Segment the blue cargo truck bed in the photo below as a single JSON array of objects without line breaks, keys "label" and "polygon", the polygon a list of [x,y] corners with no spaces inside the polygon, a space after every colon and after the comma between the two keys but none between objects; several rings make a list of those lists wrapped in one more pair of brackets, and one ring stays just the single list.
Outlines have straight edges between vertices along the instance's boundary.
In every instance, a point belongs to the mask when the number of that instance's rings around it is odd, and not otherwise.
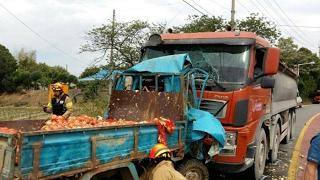
[{"label": "blue cargo truck bed", "polygon": [[[151,148],[157,143],[158,131],[155,124],[138,124],[140,125],[115,126],[80,129],[73,129],[53,131],[28,131],[28,130],[20,131],[17,135],[0,133],[0,140],[1,152],[0,156],[1,177],[3,179],[12,179],[16,178],[23,179],[49,179],[64,176],[70,176],[95,170],[100,168],[106,170],[115,168],[125,166],[134,160],[139,160],[146,158]],[[171,149],[175,150],[184,148],[185,132],[185,122],[176,122],[176,129],[173,133],[168,135],[168,145]],[[34,121],[31,120],[18,123],[11,121],[4,122],[8,126],[12,128],[11,122],[14,124],[27,124],[32,128],[31,124],[40,121]],[[15,128],[20,130],[21,126]],[[0,126],[4,123],[1,121]]]}]

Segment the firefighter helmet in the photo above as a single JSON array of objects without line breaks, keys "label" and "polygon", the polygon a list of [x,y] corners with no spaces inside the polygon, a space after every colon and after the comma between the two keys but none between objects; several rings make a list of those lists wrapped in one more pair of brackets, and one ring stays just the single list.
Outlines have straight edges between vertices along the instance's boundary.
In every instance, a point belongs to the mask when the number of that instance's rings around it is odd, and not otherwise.
[{"label": "firefighter helmet", "polygon": [[56,83],[52,85],[52,90],[55,91],[62,91],[62,84],[60,83]]},{"label": "firefighter helmet", "polygon": [[169,148],[166,145],[159,143],[155,145],[151,150],[149,156],[149,158],[154,159],[160,157],[162,157],[164,154],[166,157],[170,157],[170,152]]}]

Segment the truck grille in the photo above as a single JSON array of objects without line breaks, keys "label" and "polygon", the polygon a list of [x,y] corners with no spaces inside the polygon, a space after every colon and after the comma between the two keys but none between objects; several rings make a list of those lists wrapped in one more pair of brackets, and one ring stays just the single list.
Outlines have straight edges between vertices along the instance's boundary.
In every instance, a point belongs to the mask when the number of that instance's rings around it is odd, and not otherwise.
[{"label": "truck grille", "polygon": [[[226,104],[226,101],[218,100],[214,100],[202,99],[200,106],[200,109],[206,111],[207,111],[214,115],[224,104],[225,102]],[[226,114],[227,104],[216,116],[216,118],[224,118]]]}]

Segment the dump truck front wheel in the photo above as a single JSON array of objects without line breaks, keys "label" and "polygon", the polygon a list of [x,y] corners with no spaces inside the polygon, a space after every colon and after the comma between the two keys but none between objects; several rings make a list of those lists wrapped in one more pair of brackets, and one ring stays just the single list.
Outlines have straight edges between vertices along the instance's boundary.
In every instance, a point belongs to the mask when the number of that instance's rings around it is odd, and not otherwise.
[{"label": "dump truck front wheel", "polygon": [[257,180],[261,178],[263,174],[265,166],[267,154],[267,149],[268,149],[266,136],[265,131],[262,127],[260,130],[260,134],[258,134],[258,136],[256,140],[256,146],[254,159],[254,163],[250,169],[248,169],[248,175],[252,177],[252,179],[256,179]]},{"label": "dump truck front wheel", "polygon": [[184,176],[189,180],[208,180],[209,178],[209,173],[207,167],[200,161],[196,159],[187,159],[178,165],[177,170]]}]

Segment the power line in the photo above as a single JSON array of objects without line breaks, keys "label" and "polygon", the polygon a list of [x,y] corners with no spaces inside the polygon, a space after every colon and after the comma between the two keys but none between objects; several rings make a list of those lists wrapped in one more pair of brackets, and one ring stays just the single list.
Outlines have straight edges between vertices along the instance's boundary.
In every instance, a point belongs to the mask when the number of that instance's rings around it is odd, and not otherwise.
[{"label": "power line", "polygon": [[[230,9],[219,3],[218,2],[220,1],[216,2],[218,1],[214,1],[214,4],[216,4],[222,8],[228,11],[229,13],[230,11]],[[211,0],[211,2],[212,2],[212,1]]]},{"label": "power line", "polygon": [[[13,13],[2,4],[0,3],[1,8],[3,9],[13,17],[19,22],[23,25],[35,35],[43,41],[50,45],[52,47],[66,56],[67,56],[75,60],[80,61],[80,60],[70,55],[61,49],[57,47],[52,43],[37,32],[34,30],[29,26],[25,23]],[[84,63],[83,61],[82,63]]]},{"label": "power line", "polygon": [[239,1],[236,2],[243,8],[250,14],[251,14],[251,13],[246,6],[245,6]]},{"label": "power line", "polygon": [[213,17],[213,14],[208,11],[200,5],[193,0],[190,0],[200,8],[206,12],[208,14],[212,15]]},{"label": "power line", "polygon": [[[280,24],[277,20],[277,19],[270,15],[274,13],[270,13],[269,12],[259,1],[260,0],[256,0],[257,4],[259,4],[259,6],[263,8],[263,9],[266,13],[266,14],[270,14],[269,18],[270,16],[276,24],[279,25]],[[285,30],[290,36],[294,37],[289,31]],[[276,12],[275,12],[276,15],[278,13]],[[267,17],[265,14],[264,14],[266,17]]]},{"label": "power line", "polygon": [[[305,38],[300,36],[300,34],[296,34],[298,35],[300,39],[295,39],[298,41],[302,44],[305,44],[314,47],[312,44],[314,43],[309,43],[311,42],[305,39]],[[241,3],[239,0],[238,2],[242,8],[246,10],[247,12],[251,13],[249,9],[248,11],[248,8],[242,4]],[[282,25],[273,17],[272,17],[278,26],[288,26],[292,27],[294,26],[286,25]],[[265,16],[266,16],[257,5],[256,5],[252,2],[253,5],[256,6],[259,11]],[[264,6],[258,2],[261,7],[268,13],[266,14],[270,14],[264,7]],[[294,37],[290,32],[285,29],[283,30],[291,36]],[[274,13],[278,14],[274,9],[271,4],[271,6],[269,6],[273,12],[276,12]],[[320,28],[320,27],[312,27],[304,26],[300,26],[298,27],[313,28]],[[304,42],[300,41],[301,38]],[[278,16],[281,17],[282,19],[282,16]],[[286,22],[285,19],[284,22]]]},{"label": "power line", "polygon": [[[255,4],[255,1],[251,0],[250,0],[251,2],[256,8],[259,12],[261,12],[264,17],[268,17],[266,14],[270,14],[271,13],[267,13],[269,12],[264,8],[265,7],[261,5],[259,1],[257,1],[258,4],[259,5]],[[272,16],[270,16],[273,20],[275,23],[276,24],[281,24]],[[262,7],[266,13],[263,12],[258,5]],[[292,36],[288,31],[287,33],[291,36]]]},{"label": "power line", "polygon": [[[293,29],[294,31],[297,35],[298,36],[304,41],[311,46],[314,46],[314,43],[312,42],[304,36],[304,34],[299,28],[295,28]],[[278,13],[276,12],[276,8],[278,10],[280,9],[281,12],[294,26],[295,24],[289,17],[282,9],[277,2],[273,0],[277,7],[275,8],[274,9],[271,3],[271,2],[268,1],[269,4],[270,2],[270,6],[269,6],[277,15]],[[285,22],[287,21],[285,20],[284,20]]]},{"label": "power line", "polygon": [[[268,14],[270,14],[270,18],[271,17],[276,24],[277,25],[281,24],[277,21],[277,19],[272,16],[271,15],[273,13],[269,13],[269,11],[257,0],[256,1],[257,4],[255,4],[253,0],[250,0],[252,3],[258,10],[259,11],[266,17],[269,17],[265,15]],[[297,38],[295,39],[301,44],[303,44],[309,46],[314,46],[309,44],[309,43],[304,42]],[[289,30],[284,29],[284,30],[288,35],[292,37],[297,37],[295,36],[288,31]],[[263,10],[267,13],[265,14],[260,8],[260,7],[264,9]],[[274,13],[277,14],[277,12]],[[300,35],[299,38],[301,38]],[[273,8],[272,10],[274,11]]]},{"label": "power line", "polygon": [[302,28],[318,29],[320,29],[320,26],[310,26],[296,25],[283,24],[278,26],[283,26],[293,28],[297,27]]},{"label": "power line", "polygon": [[203,15],[207,15],[192,5],[188,2],[184,0],[181,0],[184,2],[189,5],[189,6]]},{"label": "power line", "polygon": [[[276,1],[273,0],[273,1],[280,10],[289,21],[295,26],[297,25],[291,20],[291,19],[279,5]],[[294,30],[298,30],[295,32],[300,32],[303,38],[305,34],[306,33],[302,33],[304,32],[298,27],[294,28]],[[311,41],[308,40],[310,39],[307,39],[309,43],[310,42],[311,44],[315,44]]]}]

